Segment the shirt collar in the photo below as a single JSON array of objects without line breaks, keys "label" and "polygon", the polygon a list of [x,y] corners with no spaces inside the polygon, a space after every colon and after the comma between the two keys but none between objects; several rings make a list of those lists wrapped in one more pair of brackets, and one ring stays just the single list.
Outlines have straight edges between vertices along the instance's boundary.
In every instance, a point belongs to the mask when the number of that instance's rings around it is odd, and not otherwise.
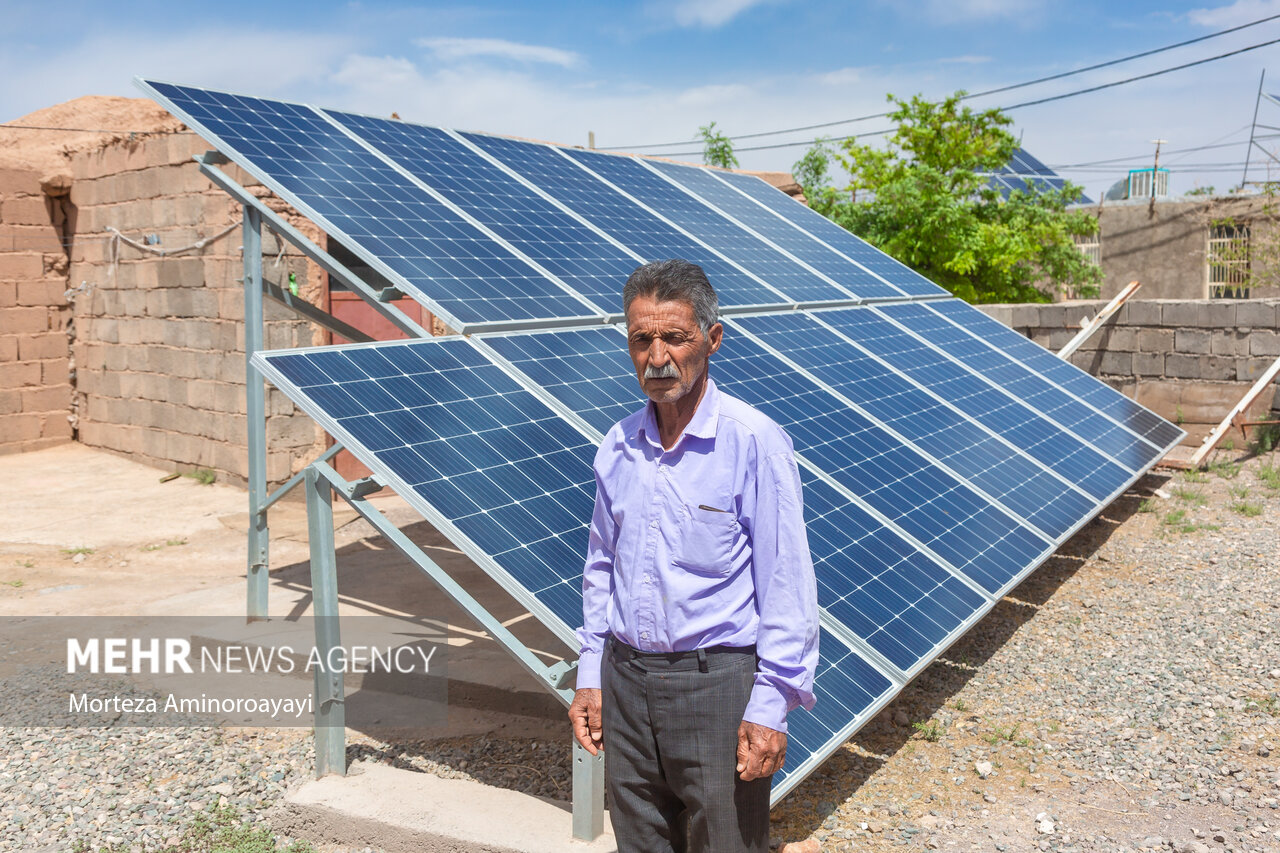
[{"label": "shirt collar", "polygon": [[[703,395],[691,420],[677,441],[677,445],[687,436],[703,439],[715,439],[717,431],[720,407],[720,392],[711,377],[707,375]],[[652,445],[662,448],[660,433],[656,419],[656,407],[652,401],[648,401],[640,427],[640,432]]]}]

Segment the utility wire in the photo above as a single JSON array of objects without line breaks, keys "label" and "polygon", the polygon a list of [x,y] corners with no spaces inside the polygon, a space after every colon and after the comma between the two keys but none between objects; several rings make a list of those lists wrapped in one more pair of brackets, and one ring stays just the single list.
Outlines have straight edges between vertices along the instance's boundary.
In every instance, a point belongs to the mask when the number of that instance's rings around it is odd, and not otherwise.
[{"label": "utility wire", "polygon": [[153,128],[149,130],[107,129],[92,129],[6,124],[0,124],[0,131],[12,129],[93,133],[132,134],[137,135],[161,133],[184,134],[189,134],[194,132],[189,130],[177,130],[171,131],[160,128]]},{"label": "utility wire", "polygon": [[[1279,38],[1213,56],[1108,83],[1034,100],[997,108],[1002,111],[1008,111],[1070,98],[1162,75],[1241,54],[1275,44],[1280,42]],[[782,143],[734,148],[735,152],[781,149],[814,144],[820,140],[813,139]],[[893,132],[892,127],[880,130],[834,138],[827,141],[837,142],[855,138],[861,138],[884,135]],[[701,154],[700,150],[670,152],[662,156],[685,156]]]},{"label": "utility wire", "polygon": [[[986,90],[965,95],[961,100],[966,100],[1004,92],[1065,78],[1131,61],[1211,39],[1265,23],[1280,18],[1277,14],[1192,39],[1080,68],[1023,82]],[[732,141],[826,128],[889,116],[888,111],[853,118],[771,131],[756,132],[728,137]],[[657,143],[627,146],[615,146],[601,150],[623,150],[632,151],[644,149],[687,145],[688,139],[677,142]],[[752,147],[739,150],[760,150]]]}]

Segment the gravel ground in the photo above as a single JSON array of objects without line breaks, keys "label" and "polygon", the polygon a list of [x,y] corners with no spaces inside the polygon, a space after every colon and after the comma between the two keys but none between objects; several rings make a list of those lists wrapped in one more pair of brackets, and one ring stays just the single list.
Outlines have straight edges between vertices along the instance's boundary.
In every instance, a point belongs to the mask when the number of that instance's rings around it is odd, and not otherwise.
[{"label": "gravel ground", "polygon": [[[1082,531],[774,810],[774,837],[801,850],[1190,851],[1280,851],[1280,480],[1263,481],[1262,464],[1280,466],[1275,454],[1197,475],[1150,475]],[[0,732],[0,850],[61,850],[80,840],[93,849],[120,841],[142,851],[170,844],[195,813],[223,800],[254,820],[267,822],[283,792],[308,780],[312,742],[306,729],[114,728],[2,728]],[[479,737],[444,740],[384,740],[350,734],[349,757],[559,797],[570,788],[569,754],[563,740]]]}]

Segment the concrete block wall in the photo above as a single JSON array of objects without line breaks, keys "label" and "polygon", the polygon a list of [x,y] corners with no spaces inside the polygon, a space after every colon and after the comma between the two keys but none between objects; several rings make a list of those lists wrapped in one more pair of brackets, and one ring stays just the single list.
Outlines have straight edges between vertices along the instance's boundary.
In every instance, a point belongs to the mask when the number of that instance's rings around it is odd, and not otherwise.
[{"label": "concrete block wall", "polygon": [[41,173],[31,170],[0,167],[0,454],[32,450],[73,439],[71,416],[72,392],[69,359],[70,311],[66,297],[68,264],[55,214],[61,211],[60,200],[47,197],[41,186]]},{"label": "concrete block wall", "polygon": [[[75,285],[73,355],[76,378],[77,440],[169,470],[213,469],[221,481],[244,484],[247,476],[241,229],[217,236],[240,219],[242,209],[200,173],[191,156],[210,147],[192,134],[153,136],[130,144],[121,143],[75,159],[71,196],[77,223],[69,276]],[[282,483],[323,447],[323,433],[281,393],[267,386],[268,481]],[[290,273],[294,273],[304,300],[325,304],[321,271],[291,248],[277,259],[280,246],[271,232],[263,228],[264,278],[287,288]],[[273,302],[266,301],[265,343],[270,349],[323,343],[320,330]],[[163,257],[114,240],[109,226],[139,242],[154,234],[155,248],[175,253]],[[317,240],[319,230],[277,201],[272,204]],[[243,186],[253,179],[229,168]],[[177,252],[206,238],[205,247]],[[265,198],[265,189],[250,187]]]},{"label": "concrete block wall", "polygon": [[[1280,298],[1241,300],[1131,300],[1072,356],[1073,363],[1117,388],[1171,421],[1180,422],[1195,442],[1217,424],[1280,355]],[[1078,301],[1052,304],[978,306],[985,312],[1056,353],[1076,334],[1083,318],[1095,316],[1105,303],[1101,301]],[[1249,411],[1253,419],[1264,419],[1273,404],[1274,386],[1264,392]]]}]

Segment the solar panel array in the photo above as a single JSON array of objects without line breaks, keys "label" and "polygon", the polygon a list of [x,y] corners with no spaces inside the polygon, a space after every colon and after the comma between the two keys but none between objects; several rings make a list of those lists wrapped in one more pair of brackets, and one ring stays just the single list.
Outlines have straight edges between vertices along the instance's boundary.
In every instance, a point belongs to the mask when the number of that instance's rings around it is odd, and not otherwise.
[{"label": "solar panel array", "polygon": [[794,443],[805,489],[805,511],[818,584],[822,631],[816,710],[791,714],[787,764],[775,778],[775,798],[787,792],[1074,532],[1164,455],[1183,433],[1119,393],[957,300],[917,274],[754,177],[418,125],[157,83],[142,85],[233,159],[467,336],[259,353],[254,359],[270,379],[479,564],[574,650],[573,628],[581,622],[581,570],[593,497],[592,457],[605,431],[642,403],[626,349],[618,292],[628,272],[647,258],[685,257],[703,265],[731,313],[711,374],[721,389],[759,408],[786,428]]},{"label": "solar panel array", "polygon": [[[1027,192],[1029,185],[1032,192],[1044,192],[1063,189],[1066,181],[1050,168],[1022,148],[1017,148],[1004,170],[987,174],[989,184],[1007,199],[1013,191]],[[1082,194],[1074,202],[1091,205],[1092,201]]]}]

